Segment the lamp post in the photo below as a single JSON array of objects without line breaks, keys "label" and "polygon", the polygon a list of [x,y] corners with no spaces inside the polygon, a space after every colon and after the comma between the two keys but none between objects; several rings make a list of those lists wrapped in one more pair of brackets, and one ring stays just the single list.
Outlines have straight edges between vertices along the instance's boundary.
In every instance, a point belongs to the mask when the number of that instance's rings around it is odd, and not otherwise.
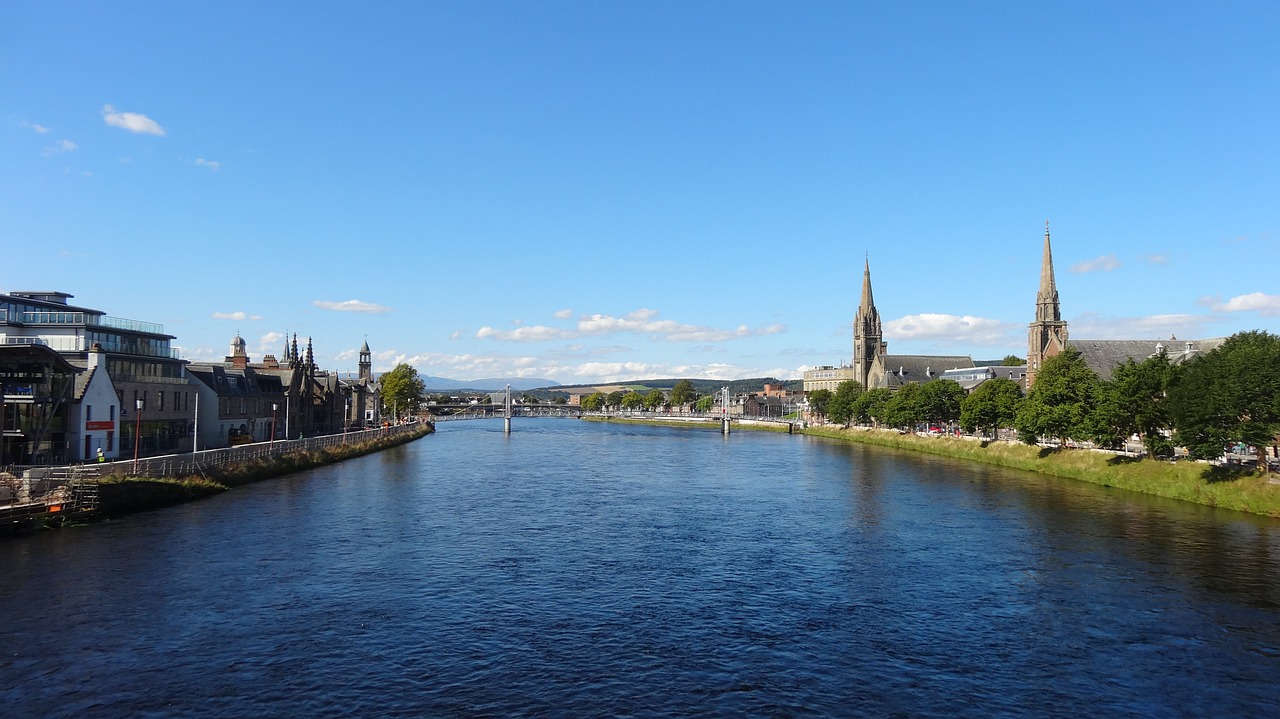
[{"label": "lamp post", "polygon": [[343,420],[344,427],[343,438],[344,445],[346,442],[346,437],[351,421],[351,398],[347,397],[345,400],[345,408]]},{"label": "lamp post", "polygon": [[143,399],[135,399],[135,453],[133,467],[133,471],[136,476],[138,469],[138,465],[140,442],[140,423],[143,406]]},{"label": "lamp post", "polygon": [[276,413],[278,409],[278,403],[272,402],[272,408],[273,414],[271,428],[271,439],[268,447],[273,447],[275,434],[276,434]]}]

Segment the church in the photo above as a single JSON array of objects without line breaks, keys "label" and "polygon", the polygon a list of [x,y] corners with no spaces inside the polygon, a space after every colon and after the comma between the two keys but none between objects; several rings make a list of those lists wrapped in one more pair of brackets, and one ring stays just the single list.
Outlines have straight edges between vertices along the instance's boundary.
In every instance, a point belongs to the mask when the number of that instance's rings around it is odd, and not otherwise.
[{"label": "church", "polygon": [[1217,347],[1225,338],[1178,341],[1175,335],[1164,341],[1153,339],[1069,339],[1068,322],[1062,319],[1058,292],[1056,286],[1049,229],[1046,221],[1039,287],[1036,298],[1035,319],[1029,326],[1026,389],[1030,391],[1034,383],[1036,374],[1044,361],[1063,352],[1068,347],[1078,351],[1087,366],[1103,380],[1110,380],[1114,369],[1130,359],[1138,362],[1164,351],[1173,365],[1187,362]]},{"label": "church", "polygon": [[922,383],[938,378],[947,370],[974,368],[975,364],[969,355],[892,355],[887,353],[887,343],[884,339],[880,315],[874,303],[868,259],[864,263],[860,300],[854,319],[853,361],[850,365],[838,367],[828,366],[817,367],[804,373],[804,389],[805,393],[820,389],[834,390],[840,382],[851,380],[868,389],[883,387],[893,389],[909,383]]}]

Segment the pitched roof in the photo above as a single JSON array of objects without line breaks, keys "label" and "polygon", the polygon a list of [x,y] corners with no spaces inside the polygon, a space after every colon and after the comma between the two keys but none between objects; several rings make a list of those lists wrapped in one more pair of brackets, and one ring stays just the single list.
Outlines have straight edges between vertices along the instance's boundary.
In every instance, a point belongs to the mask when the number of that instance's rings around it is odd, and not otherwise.
[{"label": "pitched roof", "polygon": [[1201,340],[1147,340],[1115,339],[1109,340],[1069,339],[1068,346],[1079,351],[1086,365],[1105,381],[1111,379],[1114,368],[1132,359],[1136,362],[1140,362],[1164,350],[1173,364],[1186,362],[1212,350],[1223,342],[1226,338],[1212,338]]},{"label": "pitched roof", "polygon": [[947,369],[975,367],[970,356],[886,355],[882,358],[885,373],[878,385],[882,387],[897,387],[907,383],[915,383],[926,382],[939,376]]}]

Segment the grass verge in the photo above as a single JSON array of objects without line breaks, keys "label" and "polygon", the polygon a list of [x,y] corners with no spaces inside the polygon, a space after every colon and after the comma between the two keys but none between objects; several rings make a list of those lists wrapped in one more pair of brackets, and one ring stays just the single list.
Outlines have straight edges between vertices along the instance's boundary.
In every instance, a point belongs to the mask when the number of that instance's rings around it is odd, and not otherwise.
[{"label": "grass verge", "polygon": [[810,427],[802,433],[853,442],[918,451],[1090,482],[1095,484],[1273,517],[1280,517],[1280,484],[1270,483],[1267,477],[1241,467],[1218,467],[1191,461],[1170,461],[1132,458],[1081,449],[1060,450],[1003,442],[988,442],[946,437],[928,437],[861,428]]}]

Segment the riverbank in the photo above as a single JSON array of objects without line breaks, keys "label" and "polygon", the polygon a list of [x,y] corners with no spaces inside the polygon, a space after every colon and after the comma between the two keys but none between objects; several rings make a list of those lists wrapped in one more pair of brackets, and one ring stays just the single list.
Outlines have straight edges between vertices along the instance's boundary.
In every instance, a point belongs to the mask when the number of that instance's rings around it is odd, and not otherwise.
[{"label": "riverbank", "polygon": [[1004,442],[945,437],[925,437],[888,430],[874,430],[863,428],[812,427],[802,430],[804,434],[866,444],[905,449],[1024,470],[1195,503],[1280,518],[1280,484],[1268,481],[1273,475],[1261,475],[1242,467],[1220,467],[1192,461],[1171,461],[1129,457],[1082,449],[1055,449]]},{"label": "riverbank", "polygon": [[188,502],[221,493],[236,487],[354,458],[413,441],[434,432],[434,426],[424,422],[421,427],[407,432],[314,449],[305,449],[209,467],[197,476],[163,478],[108,475],[98,482],[98,505],[94,517],[111,517]]}]

